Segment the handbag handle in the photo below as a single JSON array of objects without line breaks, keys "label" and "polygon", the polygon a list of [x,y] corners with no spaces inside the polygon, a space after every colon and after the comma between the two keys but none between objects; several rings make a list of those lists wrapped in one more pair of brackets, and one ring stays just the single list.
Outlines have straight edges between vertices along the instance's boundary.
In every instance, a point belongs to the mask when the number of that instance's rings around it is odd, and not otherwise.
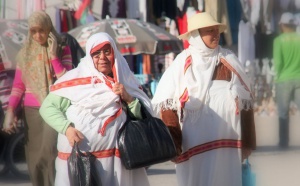
[{"label": "handbag handle", "polygon": [[249,168],[250,166],[249,159],[247,157],[246,162],[246,164]]},{"label": "handbag handle", "polygon": [[141,106],[141,110],[143,114],[144,113],[147,119],[148,118],[152,117],[152,116],[146,108],[143,103],[139,100]]},{"label": "handbag handle", "polygon": [[[142,103],[140,99],[138,99],[141,106],[141,111],[142,115],[144,114],[146,118],[152,117],[152,116],[149,112],[145,107],[143,103]],[[129,110],[127,103],[122,100],[122,105],[123,105],[122,107],[125,112],[126,112],[127,117],[126,121],[133,119],[131,118],[128,110]]]},{"label": "handbag handle", "polygon": [[249,160],[250,159],[246,158],[243,163],[243,165],[247,167],[248,168],[252,167],[251,166],[250,162],[249,164]]},{"label": "handbag handle", "polygon": [[84,153],[80,150],[77,142],[74,142],[74,147],[72,149],[72,153],[74,153],[74,151],[80,156],[87,156],[85,157],[90,156],[93,155],[89,152],[88,151]]}]

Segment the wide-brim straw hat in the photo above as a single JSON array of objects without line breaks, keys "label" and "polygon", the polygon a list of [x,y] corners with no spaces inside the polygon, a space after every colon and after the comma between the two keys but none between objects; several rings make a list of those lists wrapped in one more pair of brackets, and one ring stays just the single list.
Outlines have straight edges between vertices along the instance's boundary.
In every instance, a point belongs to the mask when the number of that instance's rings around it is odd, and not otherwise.
[{"label": "wide-brim straw hat", "polygon": [[178,36],[179,39],[189,39],[189,33],[195,30],[202,28],[213,26],[219,26],[219,33],[221,33],[226,29],[226,25],[218,22],[208,13],[206,12],[201,12],[203,13],[198,13],[191,16],[187,21],[188,28],[187,32]]}]

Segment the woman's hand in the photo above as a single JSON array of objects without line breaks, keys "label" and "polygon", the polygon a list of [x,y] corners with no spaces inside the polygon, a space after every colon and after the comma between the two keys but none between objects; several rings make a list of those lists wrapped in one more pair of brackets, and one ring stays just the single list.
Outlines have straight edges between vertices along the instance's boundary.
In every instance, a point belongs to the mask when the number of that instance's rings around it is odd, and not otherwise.
[{"label": "woman's hand", "polygon": [[8,109],[6,112],[5,119],[3,124],[3,128],[2,131],[7,132],[5,133],[12,134],[18,132],[19,130],[17,126],[17,120],[18,122],[17,118],[14,113],[13,109]]},{"label": "woman's hand", "polygon": [[55,59],[57,56],[57,40],[55,36],[51,31],[49,34],[48,42],[50,55],[51,55],[50,57],[51,59]]},{"label": "woman's hand", "polygon": [[124,84],[118,83],[114,83],[116,84],[112,87],[114,88],[112,89],[114,93],[120,96],[122,100],[126,102],[128,104],[132,102],[133,100],[134,102],[134,98],[128,93],[123,85]]},{"label": "woman's hand", "polygon": [[74,142],[80,143],[84,138],[83,134],[75,128],[73,126],[69,125],[69,127],[67,129],[65,134],[69,142],[70,146],[74,147],[72,146],[74,146]]}]

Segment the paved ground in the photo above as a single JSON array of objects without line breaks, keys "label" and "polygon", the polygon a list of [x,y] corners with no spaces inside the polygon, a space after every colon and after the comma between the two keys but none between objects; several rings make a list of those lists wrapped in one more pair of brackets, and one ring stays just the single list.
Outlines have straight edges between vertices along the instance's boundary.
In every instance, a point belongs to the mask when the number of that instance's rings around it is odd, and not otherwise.
[{"label": "paved ground", "polygon": [[[249,159],[252,166],[252,170],[256,173],[257,186],[300,186],[300,134],[299,136],[300,128],[300,116],[295,116],[291,118],[291,147],[287,150],[282,150],[277,148],[278,136],[278,125],[276,117],[260,117],[256,116],[256,122],[257,140],[258,148]],[[174,166],[173,162],[167,162],[151,166],[147,171],[151,186],[177,186],[176,182]],[[0,186],[30,186],[29,181],[20,180],[14,176],[10,174],[4,177],[0,177]]]}]

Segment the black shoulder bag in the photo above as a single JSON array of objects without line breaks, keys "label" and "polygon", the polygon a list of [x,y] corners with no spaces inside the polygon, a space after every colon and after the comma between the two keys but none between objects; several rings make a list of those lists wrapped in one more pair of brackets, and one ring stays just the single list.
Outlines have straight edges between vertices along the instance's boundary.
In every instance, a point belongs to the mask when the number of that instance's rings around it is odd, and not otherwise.
[{"label": "black shoulder bag", "polygon": [[147,110],[140,100],[142,114],[144,115],[144,118],[140,120],[135,119],[130,117],[127,104],[123,103],[123,109],[126,109],[127,115],[127,120],[121,128],[118,133],[117,140],[119,148],[120,156],[122,162],[126,169],[132,169],[150,166],[151,165],[171,160],[176,156],[176,149],[173,141],[169,131],[167,127],[161,119],[153,117]]}]

